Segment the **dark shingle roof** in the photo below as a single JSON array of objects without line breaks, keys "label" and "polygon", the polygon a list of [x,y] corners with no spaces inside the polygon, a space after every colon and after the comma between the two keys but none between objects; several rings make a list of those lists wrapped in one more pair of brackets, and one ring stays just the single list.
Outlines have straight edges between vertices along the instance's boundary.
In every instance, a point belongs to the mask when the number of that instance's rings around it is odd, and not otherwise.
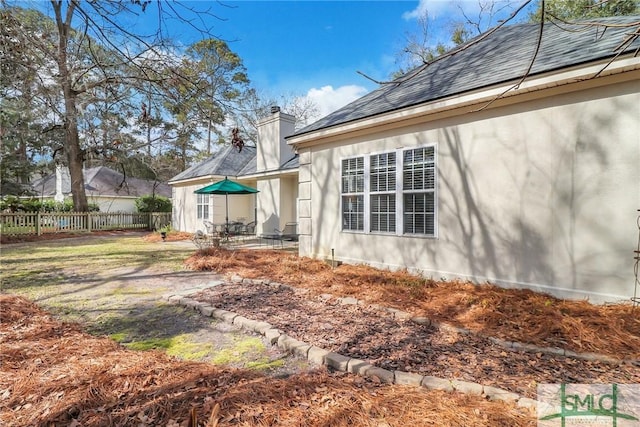
[{"label": "dark shingle roof", "polygon": [[[114,170],[104,166],[84,169],[85,190],[100,196],[125,196],[138,197],[153,194],[159,195],[170,198],[172,195],[171,188],[166,184],[137,178],[129,177],[125,178],[123,174]],[[54,196],[56,193],[56,175],[55,173],[36,180],[32,183],[32,187],[36,194],[43,196]],[[61,172],[62,188],[62,193],[66,195],[71,193],[70,175],[67,168],[63,168]]]},{"label": "dark shingle roof", "polygon": [[[539,24],[522,24],[502,27],[486,38],[474,44],[472,39],[467,48],[454,55],[435,62],[425,68],[418,67],[392,83],[386,84],[327,116],[296,132],[295,136],[427,102],[521,78],[527,70],[537,44]],[[548,22],[544,28],[541,46],[530,75],[548,72],[612,57],[616,54],[615,49],[631,30],[623,27],[618,28],[610,27],[605,30],[601,27],[563,24],[559,26]],[[640,21],[640,16],[604,18],[598,21],[609,23],[631,23]],[[636,39],[632,44],[626,47],[625,52],[631,52],[640,47],[640,40]]]},{"label": "dark shingle roof", "polygon": [[296,154],[294,157],[284,163],[280,168],[280,170],[286,170],[295,169],[299,167],[299,156]]},{"label": "dark shingle roof", "polygon": [[251,146],[245,146],[240,152],[229,144],[205,160],[189,168],[172,178],[170,182],[178,181],[206,176],[238,176],[242,174],[243,170],[253,164],[253,170],[255,173],[256,152],[256,148]]},{"label": "dark shingle roof", "polygon": [[[209,176],[217,176],[240,177],[248,175],[254,175],[257,171],[257,151],[255,146],[245,146],[241,152],[231,146],[226,146],[218,152],[201,162],[193,166],[172,178],[169,183],[185,180]],[[299,167],[298,155],[294,156],[276,169],[281,171],[295,169]]]},{"label": "dark shingle roof", "polygon": [[255,154],[250,160],[243,168],[244,169],[240,170],[237,176],[240,176],[252,174],[256,172],[257,168],[257,157]]}]

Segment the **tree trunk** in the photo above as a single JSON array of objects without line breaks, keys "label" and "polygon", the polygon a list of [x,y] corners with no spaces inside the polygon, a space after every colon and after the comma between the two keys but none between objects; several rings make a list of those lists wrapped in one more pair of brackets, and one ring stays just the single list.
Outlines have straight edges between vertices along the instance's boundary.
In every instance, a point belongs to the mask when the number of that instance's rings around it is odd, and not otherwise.
[{"label": "tree trunk", "polygon": [[68,40],[71,35],[71,20],[75,6],[75,2],[68,2],[66,17],[62,18],[62,2],[51,1],[55,13],[56,23],[59,38],[58,42],[57,63],[59,72],[58,76],[63,93],[65,110],[63,120],[65,133],[64,146],[69,168],[74,208],[76,212],[88,212],[88,204],[85,191],[83,171],[83,151],[80,145],[78,126],[77,95],[72,86],[72,79],[67,62],[67,52]]},{"label": "tree trunk", "polygon": [[212,126],[211,113],[210,113],[208,121],[207,134],[207,156],[208,158],[211,154],[211,140]]},{"label": "tree trunk", "polygon": [[148,116],[146,120],[146,136],[147,154],[150,159],[152,156],[152,148],[151,131],[152,111],[151,113],[152,99],[150,93],[147,98],[148,112]]},{"label": "tree trunk", "polygon": [[83,152],[80,145],[77,123],[77,112],[75,102],[75,97],[71,92],[68,99],[67,88],[65,88],[65,134],[65,152],[67,156],[68,165],[69,169],[74,208],[76,212],[88,212],[88,204],[85,190],[83,170]]}]

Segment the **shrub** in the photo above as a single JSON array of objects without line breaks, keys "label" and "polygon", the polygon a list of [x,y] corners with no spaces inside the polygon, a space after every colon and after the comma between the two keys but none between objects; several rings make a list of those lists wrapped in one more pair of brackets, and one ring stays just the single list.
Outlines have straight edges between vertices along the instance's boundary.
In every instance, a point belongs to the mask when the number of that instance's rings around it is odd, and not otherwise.
[{"label": "shrub", "polygon": [[136,207],[138,212],[172,212],[172,205],[170,199],[160,196],[146,195],[148,196],[142,196],[135,200]]},{"label": "shrub", "polygon": [[[14,196],[8,196],[0,200],[0,211],[21,212],[25,212],[29,213],[36,212],[43,212],[47,213],[52,212],[74,212],[73,202],[69,200],[62,202],[57,202],[53,200],[42,200],[35,198],[25,199],[21,199]],[[99,212],[99,206],[94,203],[89,203],[89,212]]]}]

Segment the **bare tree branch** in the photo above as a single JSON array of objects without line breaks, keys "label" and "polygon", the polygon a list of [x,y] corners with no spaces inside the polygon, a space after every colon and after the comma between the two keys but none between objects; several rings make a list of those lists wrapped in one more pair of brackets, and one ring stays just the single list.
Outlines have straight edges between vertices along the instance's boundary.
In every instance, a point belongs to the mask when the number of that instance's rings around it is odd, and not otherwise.
[{"label": "bare tree branch", "polygon": [[358,70],[357,73],[372,81],[382,85],[391,84],[399,85],[415,77],[431,65],[444,59],[455,55],[484,40],[489,37],[498,30],[514,19],[518,14],[521,11],[534,0],[525,0],[518,8],[512,12],[510,16],[494,27],[468,43],[453,49],[446,53],[437,57],[430,62],[426,63],[410,72],[403,77],[392,81],[387,81],[379,82],[363,73]]},{"label": "bare tree branch", "polygon": [[[512,90],[519,88],[520,86],[526,79],[529,76],[539,52],[542,43],[542,39],[544,28],[545,19],[541,19],[539,24],[539,28],[538,35],[534,52],[530,61],[527,69],[519,81],[495,97],[481,108],[474,111],[479,111],[483,110],[487,108],[491,105],[497,100],[501,98],[507,93]],[[544,10],[545,0],[541,0],[541,5],[543,12]]]}]

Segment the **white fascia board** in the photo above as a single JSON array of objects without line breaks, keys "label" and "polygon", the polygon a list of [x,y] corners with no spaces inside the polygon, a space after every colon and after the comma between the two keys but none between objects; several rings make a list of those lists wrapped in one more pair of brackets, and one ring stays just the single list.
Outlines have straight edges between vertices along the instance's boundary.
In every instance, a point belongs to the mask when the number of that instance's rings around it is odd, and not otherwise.
[{"label": "white fascia board", "polygon": [[213,181],[216,177],[216,175],[207,175],[203,176],[189,178],[186,178],[181,180],[173,181],[168,181],[167,184],[171,186],[184,184],[191,185],[199,183],[201,181],[208,181],[206,180]]},{"label": "white fascia board", "polygon": [[251,179],[270,178],[278,176],[284,176],[295,175],[299,173],[299,168],[291,168],[293,169],[267,171],[263,172],[240,176],[239,179]]},{"label": "white fascia board", "polygon": [[[288,143],[297,148],[312,146],[341,139],[348,135],[359,135],[377,132],[382,126],[386,129],[405,126],[415,123],[429,121],[435,119],[469,113],[468,107],[475,106],[475,110],[495,107],[502,104],[519,102],[514,97],[553,88],[584,82],[589,82],[595,87],[606,84],[604,77],[640,70],[640,57],[630,57],[618,60],[607,66],[607,61],[578,66],[560,71],[530,77],[516,87],[519,79],[491,87],[468,92],[402,109],[380,114],[328,128],[321,129],[305,134],[286,138]],[[572,88],[568,87],[564,90],[569,93]],[[539,97],[545,97],[542,92]],[[577,87],[573,90],[581,89]]]}]

